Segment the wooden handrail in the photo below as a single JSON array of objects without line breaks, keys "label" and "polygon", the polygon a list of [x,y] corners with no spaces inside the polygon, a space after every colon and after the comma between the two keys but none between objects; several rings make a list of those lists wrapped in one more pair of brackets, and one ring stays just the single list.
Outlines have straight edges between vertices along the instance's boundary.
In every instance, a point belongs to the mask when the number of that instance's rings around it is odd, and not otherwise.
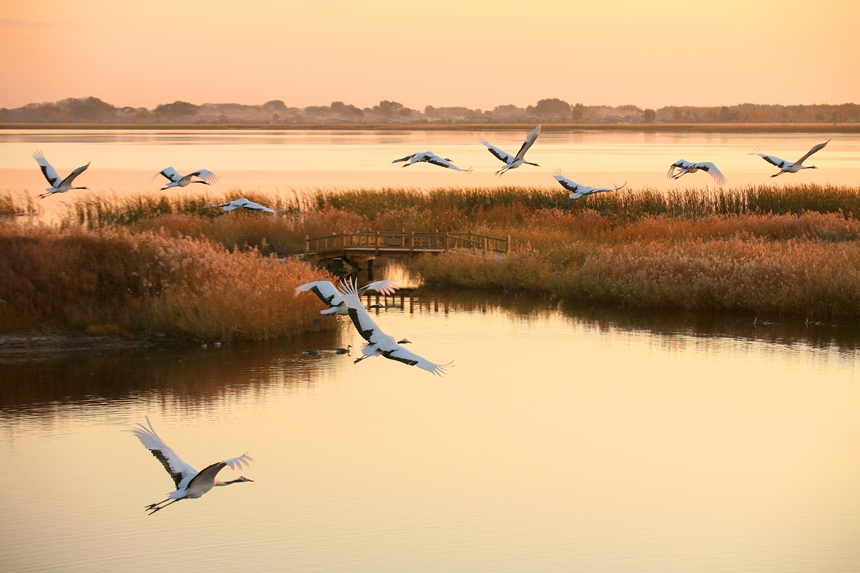
[{"label": "wooden handrail", "polygon": [[451,249],[473,249],[507,254],[510,250],[510,237],[501,238],[481,235],[470,232],[380,232],[343,233],[314,238],[305,237],[305,254],[319,254],[335,251],[371,251],[374,255],[400,252],[410,254],[414,253],[447,251]]}]

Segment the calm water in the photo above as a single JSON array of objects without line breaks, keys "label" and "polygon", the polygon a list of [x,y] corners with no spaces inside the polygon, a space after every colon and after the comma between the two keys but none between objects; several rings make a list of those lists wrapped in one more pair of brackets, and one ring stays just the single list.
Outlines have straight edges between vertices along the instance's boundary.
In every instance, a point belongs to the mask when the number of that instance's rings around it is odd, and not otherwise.
[{"label": "calm water", "polygon": [[[301,350],[359,343],[352,327],[290,343],[170,348],[4,361],[0,371],[0,453],[5,463],[0,480],[4,509],[0,516],[0,571],[156,571],[236,569],[246,571],[774,571],[848,571],[860,569],[860,375],[856,366],[857,327],[841,324],[810,330],[792,322],[754,330],[745,317],[556,308],[548,302],[468,293],[432,295],[381,313],[377,319],[383,329],[416,342],[413,349],[432,360],[455,363],[445,378],[378,358],[354,366],[348,356],[308,357]],[[147,517],[142,506],[163,499],[173,484],[163,469],[128,430],[146,415],[169,445],[196,468],[249,451],[256,461],[241,473],[256,482],[229,486]],[[230,480],[239,474],[226,468],[220,477]]]},{"label": "calm water", "polygon": [[[542,167],[524,166],[499,178],[493,173],[502,166],[478,141],[479,136],[515,155],[526,134],[524,130],[431,132],[427,131],[378,132],[368,131],[174,131],[118,130],[114,131],[0,130],[0,189],[37,194],[47,186],[31,154],[40,148],[62,176],[91,160],[91,168],[77,180],[97,193],[156,191],[164,184],[162,178],[152,179],[153,174],[170,165],[183,174],[203,167],[217,173],[222,181],[214,190],[238,189],[288,193],[317,188],[472,186],[524,185],[557,186],[550,174],[559,167],[569,179],[591,186],[606,186],[613,183],[662,188],[713,185],[713,180],[704,173],[688,175],[675,182],[665,178],[669,166],[678,159],[715,162],[731,184],[804,182],[860,185],[860,134],[667,134],[604,132],[543,132],[527,157]],[[776,170],[757,156],[748,155],[756,148],[794,162],[814,145],[830,138],[832,142],[809,162],[820,168],[770,180]],[[425,164],[404,168],[390,161],[414,152],[432,150],[463,168],[474,167],[473,174],[459,173]],[[71,195],[51,197],[52,203],[71,202]]]}]

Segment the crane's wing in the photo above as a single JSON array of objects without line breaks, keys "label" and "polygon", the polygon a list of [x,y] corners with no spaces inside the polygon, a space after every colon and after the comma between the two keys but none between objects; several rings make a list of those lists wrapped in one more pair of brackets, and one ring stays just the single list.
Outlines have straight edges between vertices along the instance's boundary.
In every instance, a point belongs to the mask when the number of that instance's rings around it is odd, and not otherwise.
[{"label": "crane's wing", "polygon": [[718,184],[722,185],[726,185],[726,180],[724,176],[715,165],[711,162],[701,162],[694,165],[699,169],[706,171]]},{"label": "crane's wing", "polygon": [[[330,281],[314,281],[296,287],[295,292],[296,297],[301,292],[309,291],[314,293],[323,303],[329,306],[337,306],[344,301],[340,293]],[[364,288],[369,289],[376,283],[372,283]],[[387,291],[383,294],[389,294]],[[381,283],[386,281],[378,281]]]},{"label": "crane's wing", "polygon": [[189,174],[188,177],[196,176],[208,184],[213,184],[218,183],[219,179],[216,174],[208,170],[202,169]]},{"label": "crane's wing", "polygon": [[756,152],[757,153],[749,153],[752,155],[757,155],[764,159],[767,162],[781,169],[786,166],[792,163],[782,159],[774,156]]},{"label": "crane's wing", "polygon": [[168,179],[171,183],[175,183],[179,181],[182,177],[173,167],[167,167],[158,173]]},{"label": "crane's wing", "polygon": [[198,473],[194,469],[182,460],[171,448],[165,444],[155,432],[147,415],[146,420],[148,428],[139,423],[137,428],[133,428],[132,431],[146,448],[151,451],[154,457],[159,460],[170,475],[178,489],[183,480],[196,475]]},{"label": "crane's wing", "polygon": [[481,137],[480,142],[487,147],[490,153],[495,157],[501,161],[506,164],[512,163],[516,158],[507,153],[499,148],[492,145]]},{"label": "crane's wing", "polygon": [[554,173],[553,177],[564,188],[572,193],[576,193],[580,187],[579,184],[563,176],[561,170],[557,169]]},{"label": "crane's wing", "polygon": [[385,348],[380,348],[379,352],[383,357],[409,365],[418,367],[435,375],[441,376],[446,373],[445,367],[431,362],[416,354],[395,343],[391,343]]},{"label": "crane's wing", "polygon": [[826,146],[832,139],[828,139],[826,142],[816,145],[812,148],[803,156],[795,163],[801,163],[812,155],[820,150]]},{"label": "crane's wing", "polygon": [[232,469],[243,469],[243,463],[246,467],[253,459],[247,454],[219,462],[206,467],[193,477],[188,484],[187,489],[192,489],[196,482],[214,482],[217,475],[224,467],[228,466]]},{"label": "crane's wing", "polygon": [[90,164],[90,161],[86,165],[79,167],[74,170],[62,181],[60,185],[71,185],[75,178],[88,168]]},{"label": "crane's wing", "polygon": [[348,314],[360,335],[368,342],[375,345],[385,334],[372,319],[362,304],[354,281],[347,281],[342,286],[341,291],[344,302],[347,306]]},{"label": "crane's wing", "polygon": [[[399,286],[396,282],[390,279],[387,279],[378,281],[367,284],[357,290],[359,296],[369,290],[373,290],[385,295],[393,295],[395,291]],[[328,283],[336,293],[337,292],[331,283]]]},{"label": "crane's wing", "polygon": [[262,211],[266,213],[278,213],[275,210],[260,204],[252,201],[247,201],[238,206],[244,209],[248,209],[252,211]]},{"label": "crane's wing", "polygon": [[393,160],[392,163],[403,162],[408,161],[417,156],[418,155],[416,152],[405,157],[398,159]]},{"label": "crane's wing", "polygon": [[534,143],[539,135],[541,127],[541,125],[539,125],[529,133],[517,154],[515,159],[522,159],[526,153]]},{"label": "crane's wing", "polygon": [[423,160],[434,165],[459,171],[469,172],[472,169],[465,170],[461,169],[448,160],[440,157],[434,154],[431,154]]},{"label": "crane's wing", "polygon": [[46,159],[40,149],[33,153],[33,158],[36,160],[40,167],[42,172],[46,179],[52,187],[58,187],[61,181],[61,179],[56,171]]},{"label": "crane's wing", "polygon": [[667,173],[667,177],[674,177],[676,169],[683,171],[689,168],[691,164],[682,159],[680,159],[671,165]]}]

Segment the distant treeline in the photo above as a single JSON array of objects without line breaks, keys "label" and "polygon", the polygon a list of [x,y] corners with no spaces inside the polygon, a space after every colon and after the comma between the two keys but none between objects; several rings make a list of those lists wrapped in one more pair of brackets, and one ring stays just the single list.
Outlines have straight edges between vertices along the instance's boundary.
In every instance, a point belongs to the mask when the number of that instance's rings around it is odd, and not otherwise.
[{"label": "distant treeline", "polygon": [[715,107],[669,106],[656,109],[643,109],[634,105],[612,106],[585,106],[580,103],[574,104],[555,98],[540,100],[533,106],[500,105],[491,110],[471,109],[464,107],[442,107],[426,106],[423,111],[411,109],[395,101],[381,101],[377,106],[362,108],[340,102],[334,102],[327,106],[290,107],[281,100],[272,100],[261,105],[223,104],[196,104],[180,101],[159,105],[153,109],[115,106],[94,97],[70,98],[51,103],[33,103],[14,109],[0,108],[0,123],[111,123],[130,124],[177,123],[224,124],[249,123],[289,124],[312,123],[349,124],[372,123],[516,123],[537,121],[548,123],[837,123],[860,121],[860,104],[775,105],[745,104]]}]

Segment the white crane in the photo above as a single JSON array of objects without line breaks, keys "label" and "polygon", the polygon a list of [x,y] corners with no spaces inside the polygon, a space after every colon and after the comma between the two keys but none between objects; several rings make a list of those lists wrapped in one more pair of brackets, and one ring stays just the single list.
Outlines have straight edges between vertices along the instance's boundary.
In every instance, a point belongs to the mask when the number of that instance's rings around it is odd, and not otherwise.
[{"label": "white crane", "polygon": [[255,211],[260,211],[275,214],[283,212],[285,210],[274,210],[258,203],[253,202],[245,198],[242,198],[221,204],[209,204],[205,207],[220,207],[226,212],[232,211],[240,208]]},{"label": "white crane", "polygon": [[750,153],[750,155],[757,155],[763,158],[764,160],[780,169],[780,171],[770,176],[775,177],[785,173],[796,173],[802,169],[817,169],[817,166],[804,166],[803,163],[806,159],[826,146],[832,139],[828,139],[827,141],[816,145],[812,148],[796,162],[792,163],[774,156],[769,155],[758,152]]},{"label": "white crane", "polygon": [[560,169],[556,169],[553,176],[566,190],[570,191],[568,204],[575,200],[588,195],[604,192],[616,191],[621,189],[626,186],[626,181],[622,186],[610,188],[597,188],[581,185],[571,180],[564,177]]},{"label": "white crane", "polygon": [[400,345],[409,342],[405,338],[396,343],[393,337],[383,332],[372,319],[362,304],[354,282],[347,281],[342,290],[343,299],[347,307],[348,313],[360,335],[367,341],[361,349],[364,356],[355,360],[356,363],[368,357],[381,355],[385,358],[420,368],[438,376],[443,375],[446,371],[444,366],[433,363],[406,349]]},{"label": "white crane", "polygon": [[517,168],[524,163],[534,166],[539,167],[536,163],[525,161],[524,156],[534,143],[540,133],[541,125],[539,125],[529,133],[516,156],[512,156],[499,148],[492,145],[483,138],[480,139],[481,143],[487,147],[490,153],[506,165],[495,173],[501,176],[508,170]]},{"label": "white crane", "polygon": [[145,509],[151,515],[167,506],[184,499],[194,499],[199,498],[214,487],[253,481],[242,476],[230,481],[221,481],[216,479],[216,475],[226,466],[241,469],[253,459],[247,454],[215,463],[198,472],[182,460],[170,447],[165,444],[155,432],[147,415],[146,420],[148,427],[139,424],[132,431],[146,448],[159,460],[170,475],[176,486],[176,490],[170,493],[166,500],[148,505]]},{"label": "white crane", "polygon": [[672,164],[666,176],[676,180],[687,173],[693,173],[701,170],[706,172],[720,185],[726,184],[726,179],[714,164],[710,162],[706,162],[692,163],[681,159]]},{"label": "white crane", "polygon": [[407,167],[416,163],[425,162],[434,165],[463,172],[471,172],[473,168],[466,169],[462,169],[453,164],[451,159],[447,158],[443,158],[429,151],[424,151],[426,152],[415,153],[402,158],[393,160],[392,163],[403,162],[407,162],[401,167]]},{"label": "white crane", "polygon": [[[301,292],[310,291],[329,307],[320,311],[321,317],[313,322],[318,322],[327,316],[334,315],[340,315],[344,316],[349,315],[341,292],[329,281],[315,281],[295,287],[295,297]],[[393,295],[398,286],[396,282],[390,279],[386,279],[368,284],[358,289],[359,296],[369,290],[373,290],[384,295]],[[370,305],[375,308],[382,307],[382,305]]]},{"label": "white crane", "polygon": [[41,151],[37,150],[33,155],[40,167],[43,174],[52,187],[46,189],[46,193],[40,194],[39,197],[41,199],[56,193],[63,193],[70,190],[85,190],[89,188],[84,186],[78,187],[72,186],[73,180],[89,167],[90,162],[72,171],[65,179],[61,179],[56,171],[46,159]]},{"label": "white crane", "polygon": [[[168,167],[159,172],[156,176],[160,174],[169,180],[169,183],[164,187],[160,189],[163,190],[174,187],[184,187],[194,183],[210,185],[218,182],[218,178],[213,172],[203,169],[194,172],[184,176],[180,174],[172,167]],[[194,179],[195,176],[199,179]]]}]

